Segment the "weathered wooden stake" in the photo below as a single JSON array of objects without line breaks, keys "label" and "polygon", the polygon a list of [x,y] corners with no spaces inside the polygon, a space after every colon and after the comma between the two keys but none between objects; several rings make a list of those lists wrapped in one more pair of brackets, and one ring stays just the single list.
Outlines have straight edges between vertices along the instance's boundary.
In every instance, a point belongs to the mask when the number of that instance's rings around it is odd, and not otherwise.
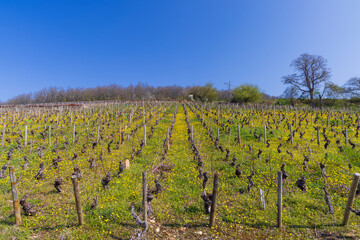
[{"label": "weathered wooden stake", "polygon": [[129,169],[130,167],[130,162],[127,158],[125,161],[125,169]]},{"label": "weathered wooden stake", "polygon": [[73,126],[73,144],[75,144],[75,123]]},{"label": "weathered wooden stake", "polygon": [[143,122],[145,125],[145,110],[143,105]]},{"label": "weathered wooden stake", "polygon": [[281,113],[279,109],[279,123],[281,123]]},{"label": "weathered wooden stake", "polygon": [[346,226],[349,222],[350,214],[350,206],[351,208],[355,197],[356,191],[360,177],[360,175],[359,173],[355,173],[354,176],[351,186],[350,191],[348,196],[348,200],[346,206],[344,214],[343,222],[342,224]]},{"label": "weathered wooden stake", "polygon": [[13,200],[13,204],[15,219],[16,225],[20,225],[21,224],[21,220],[20,207],[18,194],[17,187],[17,182],[16,180],[14,166],[10,166],[9,168],[10,176],[11,188]]},{"label": "weathered wooden stake", "polygon": [[170,139],[169,126],[167,129],[167,139],[168,139],[167,144],[167,148],[169,151],[170,147]]},{"label": "weathered wooden stake", "polygon": [[320,136],[319,129],[321,128],[318,127],[316,128],[317,132],[317,144],[320,145]]},{"label": "weathered wooden stake", "polygon": [[100,135],[99,134],[99,127],[98,125],[97,132],[97,142],[99,142]]},{"label": "weathered wooden stake", "polygon": [[266,143],[267,139],[267,132],[266,125],[264,125],[264,143]]},{"label": "weathered wooden stake", "polygon": [[144,125],[144,144],[146,147],[146,125]]},{"label": "weathered wooden stake", "polygon": [[25,127],[25,145],[27,145],[27,124]]},{"label": "weathered wooden stake", "polygon": [[327,117],[327,128],[329,124],[329,114]]},{"label": "weathered wooden stake", "polygon": [[262,206],[265,211],[266,209],[265,195],[264,192],[261,188],[260,191],[260,201]]},{"label": "weathered wooden stake", "polygon": [[238,142],[240,146],[241,144],[241,140],[240,127],[238,123]]},{"label": "weathered wooden stake", "polygon": [[75,176],[74,174],[71,178],[73,184],[73,188],[74,192],[76,205],[78,218],[79,222],[79,225],[83,225],[84,223],[82,208],[80,198],[79,184],[78,183],[76,174]]},{"label": "weathered wooden stake", "polygon": [[214,179],[213,192],[211,206],[210,221],[209,226],[212,227],[215,225],[215,218],[217,203],[218,188],[219,184],[219,178],[218,173],[215,173],[214,175]]},{"label": "weathered wooden stake", "polygon": [[143,184],[142,188],[143,198],[142,204],[143,206],[143,221],[147,222],[147,216],[148,218],[147,213],[147,183],[146,172],[144,172],[146,171],[142,172]]},{"label": "weathered wooden stake", "polygon": [[278,228],[282,228],[282,172],[280,171],[278,171],[278,204],[277,202],[278,208],[278,213],[277,224]]},{"label": "weathered wooden stake", "polygon": [[345,145],[347,145],[348,139],[348,131],[346,127],[345,129]]},{"label": "weathered wooden stake", "polygon": [[193,125],[191,125],[191,130],[190,128],[191,132],[191,139],[193,142]]},{"label": "weathered wooden stake", "polygon": [[2,147],[4,147],[5,131],[5,123],[3,126],[2,140]]},{"label": "weathered wooden stake", "polygon": [[49,126],[49,145],[51,145],[51,126]]},{"label": "weathered wooden stake", "polygon": [[292,125],[290,125],[290,134],[291,144],[293,144],[293,134]]},{"label": "weathered wooden stake", "polygon": [[119,131],[119,144],[122,144],[122,140],[121,131],[121,126],[120,124]]}]

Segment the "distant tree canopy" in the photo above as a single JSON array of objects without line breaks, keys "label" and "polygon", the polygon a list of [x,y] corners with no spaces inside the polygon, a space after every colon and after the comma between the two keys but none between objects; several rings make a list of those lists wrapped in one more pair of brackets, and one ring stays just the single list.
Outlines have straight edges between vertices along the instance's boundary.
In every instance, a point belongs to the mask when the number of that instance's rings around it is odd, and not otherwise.
[{"label": "distant tree canopy", "polygon": [[338,85],[332,82],[328,82],[326,86],[326,89],[325,96],[330,99],[341,99],[346,97],[347,92],[345,88]]},{"label": "distant tree canopy", "polygon": [[66,89],[54,87],[46,88],[40,90],[34,93],[21,94],[7,101],[7,104],[25,104],[44,103],[65,102],[88,101],[120,100],[124,101],[129,100],[178,100],[189,99],[189,95],[193,95],[193,99],[200,101],[213,101],[218,100],[219,93],[223,93],[225,91],[219,91],[209,83],[202,86],[183,87],[175,85],[171,86],[163,86],[155,87],[140,83],[135,86],[131,85],[127,87],[123,87],[116,85],[101,86],[94,88],[72,88]]},{"label": "distant tree canopy", "polygon": [[218,98],[219,93],[218,92],[213,86],[213,84],[209,83],[208,83],[204,86],[198,86],[190,87],[188,90],[188,94],[193,96],[194,101],[195,100],[199,100],[203,102],[211,102],[217,100]]},{"label": "distant tree canopy", "polygon": [[43,103],[63,102],[86,101],[122,100],[178,100],[186,97],[185,88],[175,85],[171,86],[159,87],[156,88],[145,84],[138,84],[135,86],[131,85],[127,87],[122,87],[117,85],[101,86],[94,88],[70,88],[66,90],[54,87],[42,89],[34,93],[22,94],[11,99],[6,103],[11,104],[20,104]]},{"label": "distant tree canopy", "polygon": [[233,91],[232,96],[232,101],[235,102],[246,103],[253,102],[257,102],[261,100],[263,94],[262,94],[257,86],[253,85],[242,85],[238,87],[236,87]]}]

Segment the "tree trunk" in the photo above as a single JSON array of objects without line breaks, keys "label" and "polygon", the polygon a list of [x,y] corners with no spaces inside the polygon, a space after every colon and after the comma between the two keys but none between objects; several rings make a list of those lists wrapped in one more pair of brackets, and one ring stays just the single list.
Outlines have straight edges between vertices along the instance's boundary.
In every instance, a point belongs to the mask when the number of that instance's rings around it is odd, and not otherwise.
[{"label": "tree trunk", "polygon": [[310,90],[309,94],[310,92],[310,100],[312,108],[316,107],[315,106],[314,101],[314,90]]}]

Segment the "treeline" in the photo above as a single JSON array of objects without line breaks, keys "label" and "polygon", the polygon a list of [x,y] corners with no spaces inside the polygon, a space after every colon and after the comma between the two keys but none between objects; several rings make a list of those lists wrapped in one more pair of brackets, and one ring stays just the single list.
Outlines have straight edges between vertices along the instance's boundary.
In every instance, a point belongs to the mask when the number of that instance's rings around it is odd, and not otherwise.
[{"label": "treeline", "polygon": [[[185,100],[214,101],[218,100],[223,101],[232,101],[232,90],[218,90],[208,83],[203,86],[198,86],[184,87],[175,85],[169,86],[163,86],[155,87],[140,83],[135,86],[131,85],[127,87],[123,87],[115,84],[106,86],[101,86],[93,88],[70,88],[66,89],[54,87],[46,88],[40,90],[34,93],[30,93],[22,94],[8,100],[7,103],[12,105],[23,104],[51,103],[62,102],[93,101],[118,100],[126,101],[127,100],[135,101],[140,100]],[[270,98],[268,95],[262,94],[263,98]]]}]

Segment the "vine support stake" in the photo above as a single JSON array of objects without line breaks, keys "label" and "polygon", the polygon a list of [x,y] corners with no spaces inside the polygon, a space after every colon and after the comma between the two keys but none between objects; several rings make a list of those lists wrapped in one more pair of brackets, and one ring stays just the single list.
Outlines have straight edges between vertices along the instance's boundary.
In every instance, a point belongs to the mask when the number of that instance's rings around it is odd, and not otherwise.
[{"label": "vine support stake", "polygon": [[51,125],[49,125],[49,146],[51,146]]},{"label": "vine support stake", "polygon": [[277,226],[278,228],[282,228],[282,172],[280,171],[278,171],[278,201],[277,205],[278,209]]},{"label": "vine support stake", "polygon": [[142,204],[143,206],[143,221],[147,222],[147,217],[148,219],[147,212],[147,181],[146,172],[144,172],[146,171],[142,172],[142,176],[143,184],[142,188],[143,198]]},{"label": "vine support stake", "polygon": [[75,144],[75,123],[73,126],[73,144]]},{"label": "vine support stake", "polygon": [[146,147],[146,125],[144,125],[144,144]]},{"label": "vine support stake", "polygon": [[5,122],[3,125],[2,141],[2,146],[4,149],[4,145],[5,133]]},{"label": "vine support stake", "polygon": [[99,131],[99,127],[98,125],[97,132],[97,143],[99,143],[99,137],[100,139]]},{"label": "vine support stake", "polygon": [[121,126],[120,124],[119,131],[119,144],[122,144],[122,140],[121,131]]},{"label": "vine support stake", "polygon": [[25,127],[25,145],[27,145],[27,124]]},{"label": "vine support stake", "polygon": [[214,179],[213,192],[211,206],[210,221],[209,226],[212,227],[215,225],[215,218],[217,203],[218,188],[219,184],[219,174],[217,173],[214,174]]},{"label": "vine support stake", "polygon": [[78,218],[79,222],[79,225],[83,225],[84,223],[82,208],[80,198],[79,184],[78,183],[77,178],[74,174],[71,178],[73,184],[73,188],[74,192],[76,205]]},{"label": "vine support stake", "polygon": [[345,145],[347,145],[348,139],[348,131],[346,127],[345,129]]},{"label": "vine support stake", "polygon": [[359,173],[355,173],[354,176],[351,186],[350,191],[348,196],[348,200],[346,206],[344,214],[343,223],[342,223],[344,226],[348,225],[350,216],[350,206],[351,208],[355,197],[356,191],[360,177],[360,175]]},{"label": "vine support stake", "polygon": [[16,180],[14,166],[10,166],[9,169],[10,176],[11,188],[13,200],[13,204],[15,219],[16,225],[20,225],[21,224],[21,220],[20,207],[18,194],[17,187],[17,182]]},{"label": "vine support stake", "polygon": [[240,146],[241,144],[241,140],[240,127],[238,123],[238,142]]},{"label": "vine support stake", "polygon": [[329,114],[327,117],[327,128],[329,125]]},{"label": "vine support stake", "polygon": [[267,132],[266,125],[264,125],[264,143],[266,143],[267,139]]},{"label": "vine support stake", "polygon": [[320,138],[319,127],[316,128],[317,132],[317,143],[319,147],[320,144]]},{"label": "vine support stake", "polygon": [[167,148],[169,151],[170,147],[170,137],[169,126],[167,129]]},{"label": "vine support stake", "polygon": [[191,125],[191,140],[194,141],[193,136],[193,125]]}]

